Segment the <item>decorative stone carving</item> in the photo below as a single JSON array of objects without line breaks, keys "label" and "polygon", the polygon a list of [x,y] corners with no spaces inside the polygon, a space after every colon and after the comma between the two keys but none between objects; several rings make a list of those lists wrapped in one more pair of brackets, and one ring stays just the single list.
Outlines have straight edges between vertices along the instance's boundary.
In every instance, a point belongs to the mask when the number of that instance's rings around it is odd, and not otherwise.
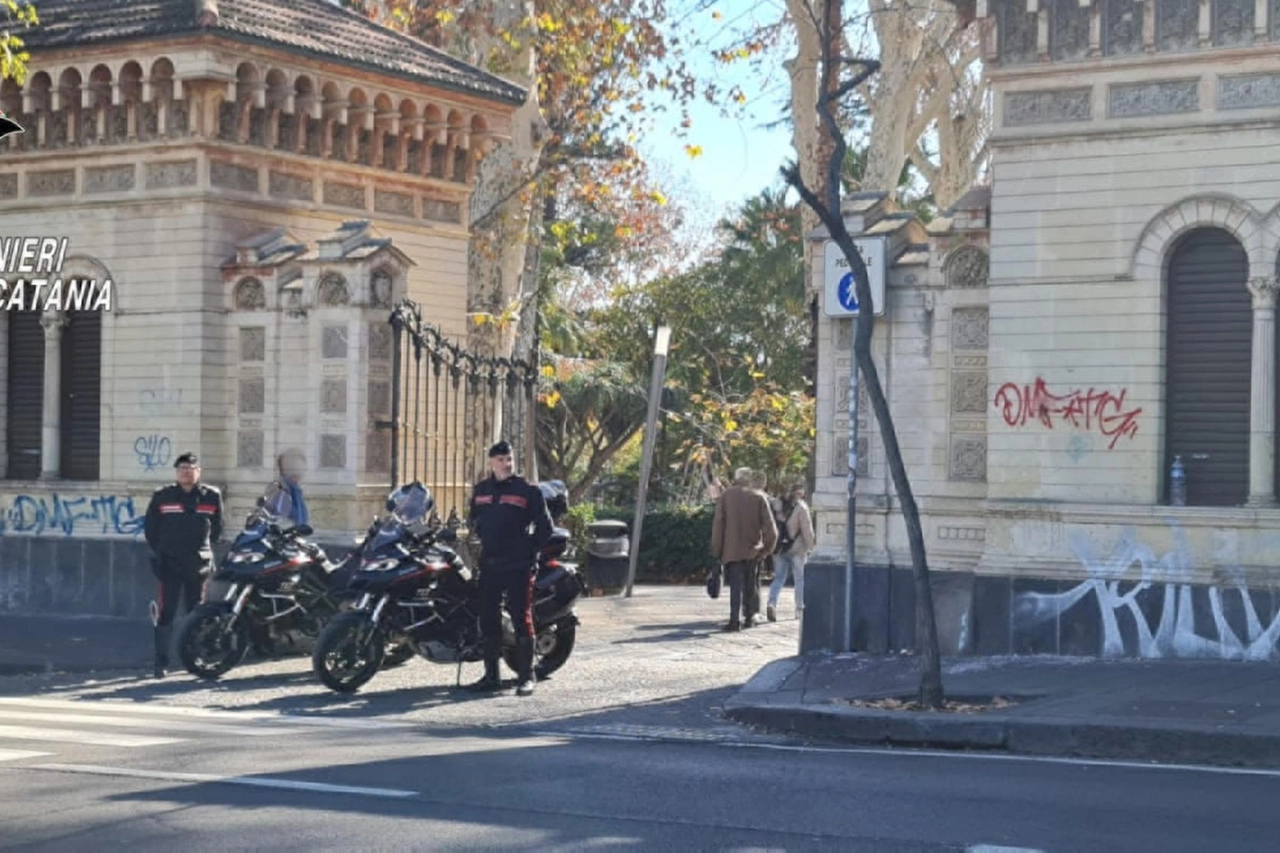
[{"label": "decorative stone carving", "polygon": [[1132,0],[1103,0],[1102,14],[1103,18],[1102,46],[1104,54],[1108,56],[1127,56],[1143,53],[1142,35],[1146,3]]},{"label": "decorative stone carving", "polygon": [[145,185],[147,189],[165,189],[184,186],[193,186],[197,184],[197,164],[195,159],[190,160],[175,161],[145,164]]},{"label": "decorative stone carving", "polygon": [[952,350],[985,350],[988,346],[989,324],[989,310],[985,307],[975,306],[953,308],[951,314]]},{"label": "decorative stone carving", "polygon": [[348,328],[344,325],[324,327],[322,331],[322,357],[326,359],[346,359],[348,350]]},{"label": "decorative stone carving", "polygon": [[336,273],[328,273],[320,280],[317,290],[319,304],[329,306],[343,305],[349,303],[349,293],[345,279]]},{"label": "decorative stone carving", "polygon": [[993,0],[992,4],[998,24],[998,52],[1000,64],[1006,66],[1032,63],[1038,60],[1038,14],[1028,12],[1026,0]]},{"label": "decorative stone carving", "polygon": [[236,285],[234,302],[237,310],[260,310],[266,308],[265,291],[263,285],[257,279],[245,278]]},{"label": "decorative stone carving", "polygon": [[987,440],[985,436],[966,436],[952,436],[950,448],[948,478],[955,481],[985,482],[987,465]]},{"label": "decorative stone carving", "polygon": [[391,276],[386,270],[380,269],[375,271],[370,280],[370,296],[369,303],[371,307],[390,308],[392,303],[393,281]]},{"label": "decorative stone carving", "polygon": [[951,375],[951,411],[958,414],[977,413],[985,412],[987,408],[987,376],[985,372],[953,371]]},{"label": "decorative stone carving", "polygon": [[121,192],[133,190],[135,186],[136,169],[133,164],[102,167],[86,167],[84,174],[84,193]]},{"label": "decorative stone carving", "polygon": [[263,414],[265,410],[264,404],[265,398],[265,390],[264,379],[260,377],[239,379],[239,402],[238,413],[243,414]]},{"label": "decorative stone carving", "polygon": [[989,275],[989,254],[978,246],[966,245],[954,249],[947,258],[944,269],[944,276],[948,287],[961,288],[978,288],[987,286]]},{"label": "decorative stone carving", "polygon": [[1251,46],[1254,40],[1255,0],[1214,0],[1211,4],[1212,24],[1211,29],[1212,39],[1214,46],[1232,47]]},{"label": "decorative stone carving", "polygon": [[[1221,110],[1242,109],[1280,106],[1280,74],[1250,74],[1218,78],[1217,108]],[[1280,14],[1280,0],[1277,0],[1277,14]]]},{"label": "decorative stone carving", "polygon": [[308,178],[272,171],[269,175],[269,192],[271,196],[286,200],[310,202],[314,200],[314,191],[312,181]]},{"label": "decorative stone carving", "polygon": [[262,430],[239,430],[237,436],[237,468],[259,468],[263,466],[264,450],[264,435]]},{"label": "decorative stone carving", "polygon": [[1172,52],[1194,50],[1199,46],[1199,28],[1200,0],[1156,0],[1156,41],[1157,49],[1162,52]]},{"label": "decorative stone carving", "polygon": [[259,175],[257,169],[241,166],[219,161],[211,161],[210,166],[210,181],[213,186],[240,192],[259,193]]},{"label": "decorative stone carving", "polygon": [[368,383],[368,395],[367,408],[370,416],[388,416],[391,411],[391,402],[390,383],[384,380],[370,379]]},{"label": "decorative stone carving", "polygon": [[365,189],[361,186],[329,182],[325,182],[323,190],[324,204],[364,210],[367,206]]},{"label": "decorative stone carving", "polygon": [[390,471],[390,457],[391,437],[388,432],[381,430],[369,430],[366,435],[365,466],[365,471],[369,473],[382,473]]},{"label": "decorative stone carving", "polygon": [[1006,93],[1004,100],[1004,126],[1011,127],[1089,121],[1092,117],[1091,109],[1092,91],[1089,87],[1063,90],[1044,90]]},{"label": "decorative stone carving", "polygon": [[1049,33],[1050,55],[1056,61],[1070,61],[1087,57],[1089,50],[1089,34],[1091,11],[1089,6],[1082,7],[1079,0],[1050,0]]},{"label": "decorative stone carving", "polygon": [[325,434],[320,436],[320,467],[328,469],[346,469],[346,458],[347,454],[346,437],[342,435]]},{"label": "decorative stone carving", "polygon": [[1256,277],[1248,280],[1248,286],[1252,299],[1253,309],[1258,310],[1275,309],[1277,300],[1277,294],[1280,290],[1280,281],[1275,277]]},{"label": "decorative stone carving", "polygon": [[1121,118],[1194,112],[1199,111],[1199,80],[1176,80],[1134,84],[1115,84],[1110,87],[1108,113],[1111,118]]},{"label": "decorative stone carving", "polygon": [[328,414],[339,414],[347,412],[347,381],[344,377],[340,379],[324,379],[321,384],[321,397],[320,412]]},{"label": "decorative stone carving", "polygon": [[373,360],[392,360],[393,332],[389,324],[385,322],[379,322],[369,324],[369,357]]},{"label": "decorative stone carving", "polygon": [[1273,41],[1280,40],[1280,0],[1271,0],[1270,9],[1270,20],[1271,24],[1270,37]]},{"label": "decorative stone carving", "polygon": [[409,217],[414,217],[414,199],[412,195],[402,193],[380,190],[375,190],[374,197],[374,208],[376,212],[393,215]]},{"label": "decorative stone carving", "polygon": [[461,223],[461,205],[457,202],[450,202],[432,199],[423,199],[423,219],[453,223]]},{"label": "decorative stone carving", "polygon": [[265,358],[265,327],[255,326],[253,327],[240,327],[239,332],[239,345],[240,361],[245,362],[263,362]]},{"label": "decorative stone carving", "polygon": [[74,169],[55,170],[32,172],[27,172],[27,195],[43,197],[74,194],[76,185],[76,174]]},{"label": "decorative stone carving", "polygon": [[[848,470],[848,454],[849,440],[847,434],[838,434],[833,436],[832,447],[832,476],[847,476]],[[869,462],[868,457],[869,441],[867,437],[860,435],[857,440],[857,476],[867,476],[869,472]]]},{"label": "decorative stone carving", "polygon": [[0,176],[0,199],[13,199],[18,197],[18,174],[5,174]]}]

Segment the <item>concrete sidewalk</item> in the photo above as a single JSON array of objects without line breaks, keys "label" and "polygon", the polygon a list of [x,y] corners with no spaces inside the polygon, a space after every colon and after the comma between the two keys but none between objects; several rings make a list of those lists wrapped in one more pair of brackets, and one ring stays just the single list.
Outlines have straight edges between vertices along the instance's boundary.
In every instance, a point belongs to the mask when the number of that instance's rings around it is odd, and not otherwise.
[{"label": "concrete sidewalk", "polygon": [[153,655],[153,627],[150,620],[90,616],[22,615],[2,614],[0,618],[0,676],[52,672],[87,672],[150,667]]},{"label": "concrete sidewalk", "polygon": [[847,700],[893,697],[914,701],[918,688],[918,659],[908,656],[814,654],[777,660],[763,668],[725,705],[726,716],[740,723],[772,731],[797,734],[817,740],[873,745],[1006,751],[1010,753],[1280,768],[1280,664],[1190,660],[1111,660],[1041,656],[944,658],[943,682],[948,700],[983,702],[998,696],[1014,703],[1007,707],[966,713],[889,710],[852,706]]}]

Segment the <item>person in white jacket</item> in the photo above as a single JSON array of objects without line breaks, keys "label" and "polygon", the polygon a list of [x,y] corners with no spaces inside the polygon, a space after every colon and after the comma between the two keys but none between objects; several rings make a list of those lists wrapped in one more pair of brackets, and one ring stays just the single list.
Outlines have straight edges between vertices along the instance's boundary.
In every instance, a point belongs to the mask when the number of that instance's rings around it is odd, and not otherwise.
[{"label": "person in white jacket", "polygon": [[805,490],[804,485],[798,484],[792,488],[784,499],[781,514],[778,520],[779,536],[774,558],[775,576],[770,587],[766,613],[769,622],[777,621],[776,610],[779,596],[786,583],[789,574],[795,574],[795,602],[797,617],[802,613],[804,606],[804,588],[803,581],[805,562],[817,543],[810,511],[804,500]]}]

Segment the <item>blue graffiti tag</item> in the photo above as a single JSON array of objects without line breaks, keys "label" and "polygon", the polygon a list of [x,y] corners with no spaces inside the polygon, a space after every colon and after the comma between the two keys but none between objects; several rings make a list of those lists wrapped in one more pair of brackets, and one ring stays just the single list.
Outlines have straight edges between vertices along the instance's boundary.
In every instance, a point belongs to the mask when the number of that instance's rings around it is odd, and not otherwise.
[{"label": "blue graffiti tag", "polygon": [[0,512],[0,534],[23,533],[38,535],[60,531],[66,536],[78,535],[122,535],[137,536],[143,532],[146,517],[137,515],[133,498],[120,496],[76,497],[61,497],[55,493],[45,497],[19,495],[14,498],[11,506]]},{"label": "blue graffiti tag", "polygon": [[140,436],[135,440],[134,449],[140,465],[147,471],[151,471],[166,465],[170,460],[172,448],[169,437],[153,434],[149,436]]}]

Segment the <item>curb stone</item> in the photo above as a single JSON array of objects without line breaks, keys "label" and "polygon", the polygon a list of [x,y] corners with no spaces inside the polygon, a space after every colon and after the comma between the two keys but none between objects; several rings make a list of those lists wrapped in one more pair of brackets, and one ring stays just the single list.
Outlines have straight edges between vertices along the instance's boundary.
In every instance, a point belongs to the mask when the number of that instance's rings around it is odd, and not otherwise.
[{"label": "curb stone", "polygon": [[1010,754],[1157,762],[1193,763],[1258,768],[1280,768],[1280,734],[1232,731],[1192,726],[1125,725],[1117,723],[1083,723],[1076,720],[1015,718],[1005,715],[977,715],[954,718],[931,713],[842,708],[834,705],[752,704],[736,699],[725,704],[724,717],[738,723],[777,732],[852,744],[1006,752]]}]

